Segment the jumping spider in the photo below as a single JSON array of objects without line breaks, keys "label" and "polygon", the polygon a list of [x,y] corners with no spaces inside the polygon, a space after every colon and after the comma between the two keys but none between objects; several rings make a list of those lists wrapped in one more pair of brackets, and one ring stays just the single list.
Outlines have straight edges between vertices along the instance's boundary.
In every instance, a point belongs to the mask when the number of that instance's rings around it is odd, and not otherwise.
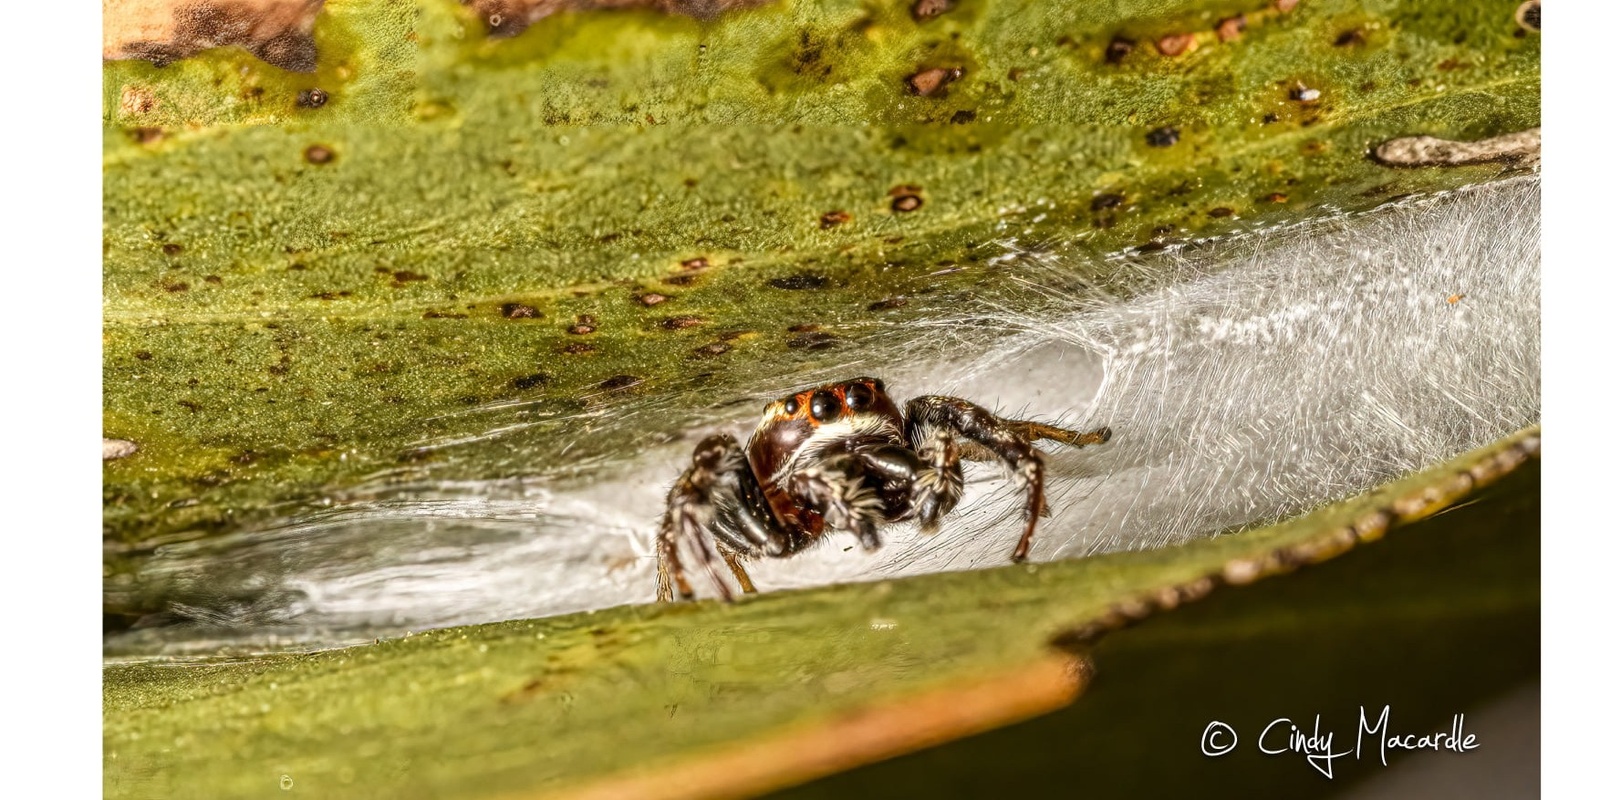
[{"label": "jumping spider", "polygon": [[731,600],[732,589],[713,565],[714,547],[747,593],[756,591],[740,561],[749,557],[791,557],[817,542],[830,530],[850,531],[868,552],[879,548],[878,525],[916,518],[925,533],[932,533],[961,497],[965,485],[961,461],[1001,460],[1024,490],[1026,525],[1011,558],[1026,560],[1039,516],[1046,514],[1043,462],[1031,442],[1045,438],[1076,447],[1108,441],[1110,429],[1082,433],[1029,421],[1003,419],[967,401],[953,397],[921,396],[898,408],[877,378],[862,378],[814,387],[767,404],[762,421],[744,449],[728,434],[709,437],[696,446],[691,465],[671,488],[657,541],[657,601],[694,597],[684,570],[685,554],[711,575],[720,597]]}]

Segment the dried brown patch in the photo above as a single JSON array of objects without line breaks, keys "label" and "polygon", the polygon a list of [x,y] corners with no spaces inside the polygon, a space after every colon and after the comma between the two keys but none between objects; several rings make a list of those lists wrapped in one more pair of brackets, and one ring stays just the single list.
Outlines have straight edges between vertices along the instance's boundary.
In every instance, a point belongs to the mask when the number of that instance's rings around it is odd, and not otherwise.
[{"label": "dried brown patch", "polygon": [[311,29],[324,0],[104,0],[102,21],[103,57],[108,60],[141,59],[162,66],[215,47],[238,46],[273,66],[297,72],[315,71],[317,52]]}]

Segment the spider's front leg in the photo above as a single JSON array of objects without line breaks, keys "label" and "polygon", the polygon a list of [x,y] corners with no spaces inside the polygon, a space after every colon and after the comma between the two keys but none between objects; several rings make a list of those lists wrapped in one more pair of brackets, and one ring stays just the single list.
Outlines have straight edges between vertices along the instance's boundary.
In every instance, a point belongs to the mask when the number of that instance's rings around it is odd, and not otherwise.
[{"label": "spider's front leg", "polygon": [[698,567],[711,575],[719,597],[728,601],[734,592],[714,565],[714,555],[720,554],[745,591],[755,591],[736,558],[756,554],[783,556],[793,551],[803,533],[774,515],[737,439],[723,434],[704,439],[694,450],[691,466],[682,473],[669,492],[666,511],[656,540],[658,601],[671,602],[675,591],[680,598],[692,600],[694,593],[685,573],[685,555],[694,561]]},{"label": "spider's front leg", "polygon": [[[1045,438],[1075,446],[1101,443],[1110,439],[1109,428],[1083,433],[1033,422],[1002,419],[982,408],[960,398],[925,396],[911,399],[905,405],[908,435],[932,468],[959,477],[959,450],[955,445],[955,436],[962,437],[1003,461],[1025,491],[1026,528],[1012,555],[1013,562],[1027,559],[1039,517],[1046,513],[1043,460],[1030,442]],[[953,506],[960,493],[959,481],[952,494],[947,492],[941,497],[929,491],[927,511],[933,520]],[[929,524],[923,503],[919,501],[919,517]],[[931,474],[927,481],[932,486],[937,476]]]}]

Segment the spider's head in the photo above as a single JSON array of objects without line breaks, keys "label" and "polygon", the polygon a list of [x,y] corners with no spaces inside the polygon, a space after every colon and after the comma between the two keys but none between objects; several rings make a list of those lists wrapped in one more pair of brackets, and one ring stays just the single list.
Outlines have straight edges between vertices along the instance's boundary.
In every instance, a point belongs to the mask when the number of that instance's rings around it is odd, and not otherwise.
[{"label": "spider's head", "polygon": [[900,411],[884,390],[882,382],[875,378],[863,377],[848,381],[813,387],[771,402],[766,406],[763,419],[746,448],[756,475],[764,482],[779,472],[798,452],[818,452],[828,445],[846,440],[887,441],[904,438],[904,420]]}]

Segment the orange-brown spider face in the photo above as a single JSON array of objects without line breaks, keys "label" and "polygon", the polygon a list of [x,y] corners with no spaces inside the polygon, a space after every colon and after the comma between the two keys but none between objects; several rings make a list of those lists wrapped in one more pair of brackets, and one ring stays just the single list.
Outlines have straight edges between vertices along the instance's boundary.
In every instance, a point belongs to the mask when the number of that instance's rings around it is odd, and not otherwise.
[{"label": "orange-brown spider face", "polygon": [[801,451],[817,452],[837,442],[862,441],[904,442],[905,422],[900,410],[885,392],[881,381],[868,377],[814,387],[767,404],[762,422],[746,447],[753,471],[765,485]]}]

